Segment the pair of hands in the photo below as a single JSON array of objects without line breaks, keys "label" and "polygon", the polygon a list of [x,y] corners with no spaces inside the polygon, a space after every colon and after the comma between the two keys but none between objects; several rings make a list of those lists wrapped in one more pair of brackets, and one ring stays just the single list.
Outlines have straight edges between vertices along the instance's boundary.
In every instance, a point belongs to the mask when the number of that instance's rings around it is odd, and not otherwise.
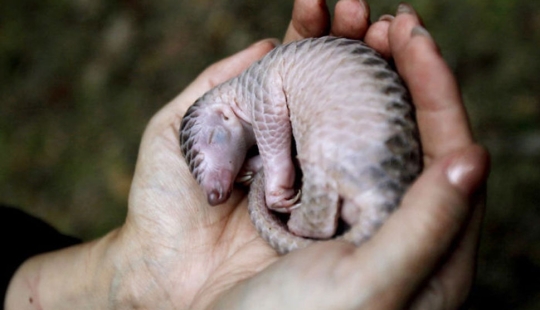
[{"label": "pair of hands", "polygon": [[371,240],[359,248],[340,241],[323,242],[280,257],[258,236],[249,219],[245,193],[236,190],[226,204],[212,208],[207,205],[205,196],[191,176],[178,147],[178,129],[182,116],[195,99],[214,86],[238,74],[275,47],[276,40],[264,40],[209,67],[177,97],[153,117],[144,134],[129,199],[129,211],[125,224],[101,239],[72,248],[29,259],[13,277],[5,309],[119,308],[186,309],[333,309],[386,308],[449,309],[459,307],[466,299],[473,280],[478,239],[483,210],[482,193],[489,167],[487,153],[473,141],[457,83],[430,36],[420,25],[420,19],[409,5],[400,5],[397,16],[386,15],[370,26],[368,4],[357,0],[339,0],[331,23],[325,1],[296,0],[291,21],[283,42],[328,34],[364,40],[386,57],[393,57],[400,74],[408,86],[414,101],[424,154],[425,170],[404,197],[402,204]]}]

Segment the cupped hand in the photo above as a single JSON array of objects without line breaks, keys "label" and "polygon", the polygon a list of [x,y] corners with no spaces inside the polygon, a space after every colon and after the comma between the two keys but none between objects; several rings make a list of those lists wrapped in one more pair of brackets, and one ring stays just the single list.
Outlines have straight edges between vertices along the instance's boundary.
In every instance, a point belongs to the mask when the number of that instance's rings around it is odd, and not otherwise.
[{"label": "cupped hand", "polygon": [[325,2],[320,0],[296,0],[292,19],[284,41],[328,34],[363,39],[387,58],[392,57],[413,98],[424,155],[424,171],[405,195],[400,207],[371,239],[358,248],[340,241],[322,242],[280,257],[258,236],[248,217],[246,194],[237,189],[227,203],[216,207],[209,207],[203,193],[191,176],[179,150],[178,131],[181,118],[189,105],[210,88],[238,74],[277,45],[274,40],[264,40],[208,68],[186,90],[154,116],[144,133],[129,199],[129,210],[125,225],[100,239],[77,246],[31,258],[24,262],[12,278],[6,297],[5,309],[132,309],[343,309],[378,308],[453,309],[464,303],[473,281],[480,225],[483,215],[483,191],[489,168],[487,152],[474,142],[455,78],[442,58],[436,45],[410,6],[400,5],[396,17],[386,15],[373,24],[369,24],[369,7],[359,0],[339,0],[336,5],[334,19],[331,23]]},{"label": "cupped hand", "polygon": [[323,242],[280,258],[258,235],[249,220],[245,191],[235,190],[227,203],[216,207],[208,207],[204,194],[191,176],[179,149],[178,130],[182,115],[196,99],[212,87],[238,74],[277,45],[276,40],[265,40],[209,67],[183,92],[153,117],[143,136],[136,171],[129,198],[129,213],[125,224],[113,237],[113,245],[108,254],[115,260],[114,290],[110,290],[109,303],[115,306],[128,304],[152,308],[293,309],[320,309],[401,308],[409,306],[433,309],[456,308],[464,302],[473,278],[480,223],[482,216],[481,191],[487,177],[488,161],[486,152],[474,143],[455,79],[442,58],[434,41],[420,24],[420,20],[410,6],[400,5],[396,18],[387,15],[370,25],[368,4],[355,0],[339,0],[335,8],[335,18],[331,23],[325,1],[297,0],[284,42],[328,34],[364,40],[386,57],[393,57],[399,72],[410,89],[414,101],[425,158],[425,170],[404,197],[402,205],[374,237],[360,248],[339,241]]}]

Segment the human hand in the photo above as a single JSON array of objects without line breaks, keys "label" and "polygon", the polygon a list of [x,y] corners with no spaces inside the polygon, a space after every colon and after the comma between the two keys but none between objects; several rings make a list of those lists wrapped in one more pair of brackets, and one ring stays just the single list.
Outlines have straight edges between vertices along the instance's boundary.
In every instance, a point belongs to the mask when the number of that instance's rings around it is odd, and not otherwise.
[{"label": "human hand", "polygon": [[[241,305],[245,308],[300,308],[334,309],[383,308],[446,309],[458,308],[465,302],[473,281],[479,232],[484,209],[484,188],[488,173],[489,159],[485,150],[474,143],[458,86],[452,73],[443,60],[434,41],[423,27],[417,13],[409,5],[400,5],[397,17],[386,15],[371,26],[368,21],[369,8],[363,2],[342,0],[336,5],[336,18],[330,27],[328,13],[321,1],[309,8],[295,10],[292,21],[285,37],[285,42],[325,33],[328,29],[334,35],[362,39],[385,57],[394,59],[398,70],[408,86],[414,101],[424,155],[425,170],[405,196],[400,208],[368,243],[357,249],[345,244],[327,242],[290,254],[253,278],[242,283],[223,296],[218,304],[225,309]],[[297,1],[297,7],[307,6],[307,2]]]},{"label": "human hand", "polygon": [[326,242],[280,257],[256,234],[247,214],[245,193],[236,189],[227,203],[213,208],[207,205],[205,196],[191,176],[178,148],[178,127],[185,110],[205,91],[239,73],[274,47],[273,41],[264,41],[209,67],[181,94],[153,117],[144,134],[129,199],[129,213],[124,225],[100,240],[28,261],[12,282],[7,309],[23,309],[38,303],[44,309],[105,308],[136,307],[143,308],[310,309],[402,308],[411,304],[433,308],[454,308],[462,303],[470,287],[482,210],[473,201],[485,180],[487,172],[487,154],[473,142],[455,80],[439,54],[433,41],[419,28],[412,30],[420,22],[414,12],[400,14],[393,20],[388,17],[369,26],[367,5],[355,0],[338,1],[334,22],[330,23],[324,1],[297,1],[284,42],[327,33],[362,39],[385,55],[394,57],[397,67],[410,89],[415,103],[425,158],[425,170],[404,198],[402,205],[374,237],[360,248],[338,241]]}]

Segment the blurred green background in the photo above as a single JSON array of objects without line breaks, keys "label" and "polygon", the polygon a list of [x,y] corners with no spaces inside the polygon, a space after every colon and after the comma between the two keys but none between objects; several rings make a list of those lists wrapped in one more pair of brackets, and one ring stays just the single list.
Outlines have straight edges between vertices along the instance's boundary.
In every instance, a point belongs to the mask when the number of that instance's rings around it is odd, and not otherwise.
[{"label": "blurred green background", "polygon": [[[163,105],[175,96],[206,66],[265,37],[282,37],[290,18],[293,0],[265,1],[231,0],[210,1],[134,0],[113,1],[97,0],[3,0],[0,6],[0,201],[17,206],[51,223],[61,231],[87,240],[98,237],[122,223],[126,212],[126,201],[137,155],[139,140],[149,118]],[[529,0],[418,0],[411,1],[423,17],[425,24],[439,43],[445,57],[459,78],[477,138],[491,150],[493,169],[488,188],[488,206],[481,246],[478,277],[471,301],[471,309],[540,309],[540,212],[537,207],[540,196],[540,37],[540,2]],[[371,2],[373,18],[395,10],[399,1],[381,0]]]}]

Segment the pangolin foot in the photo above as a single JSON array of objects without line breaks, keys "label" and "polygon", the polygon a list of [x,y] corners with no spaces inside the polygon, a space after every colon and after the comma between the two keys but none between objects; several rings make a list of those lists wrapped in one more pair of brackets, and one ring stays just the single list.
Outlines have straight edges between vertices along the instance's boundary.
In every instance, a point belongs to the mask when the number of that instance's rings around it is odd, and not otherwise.
[{"label": "pangolin foot", "polygon": [[301,205],[298,201],[300,200],[301,194],[301,190],[298,190],[298,192],[290,198],[284,199],[269,205],[268,208],[274,211],[282,213],[289,213],[293,210],[297,208]]}]

